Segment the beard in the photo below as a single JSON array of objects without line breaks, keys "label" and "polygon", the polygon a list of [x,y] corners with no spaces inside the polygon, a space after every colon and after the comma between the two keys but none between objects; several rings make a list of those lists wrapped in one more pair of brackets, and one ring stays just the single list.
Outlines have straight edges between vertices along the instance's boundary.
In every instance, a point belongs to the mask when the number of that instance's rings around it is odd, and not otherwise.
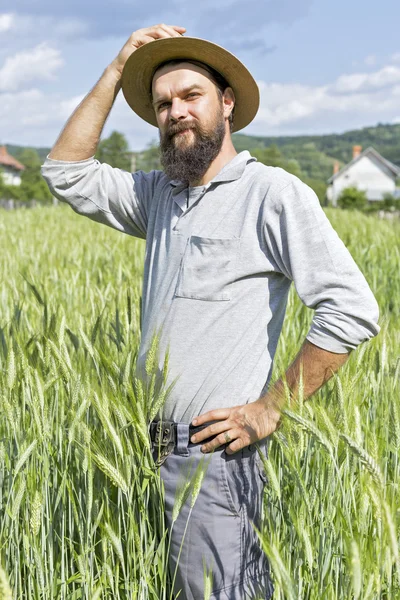
[{"label": "beard", "polygon": [[[171,179],[176,179],[187,184],[200,180],[206,172],[213,161],[218,155],[221,149],[225,135],[225,122],[222,103],[207,128],[195,122],[178,122],[169,126],[167,132],[163,134],[159,130],[160,144],[160,159],[165,173]],[[190,128],[192,131],[178,136],[174,134]],[[193,141],[188,139],[193,136]]]}]

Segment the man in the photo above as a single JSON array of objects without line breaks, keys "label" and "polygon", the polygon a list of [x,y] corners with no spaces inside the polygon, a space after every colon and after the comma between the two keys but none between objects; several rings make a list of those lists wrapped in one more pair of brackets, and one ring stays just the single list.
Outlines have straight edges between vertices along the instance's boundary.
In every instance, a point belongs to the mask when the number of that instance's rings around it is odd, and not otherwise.
[{"label": "man", "polygon": [[[160,355],[169,347],[169,367],[176,384],[164,407],[158,435],[164,439],[162,456],[157,455],[165,488],[167,524],[171,526],[175,493],[183,472],[189,477],[204,456],[209,455],[208,469],[194,507],[184,505],[171,530],[170,566],[175,592],[183,600],[203,599],[203,565],[212,575],[212,600],[240,600],[272,597],[272,587],[267,559],[262,552],[251,523],[260,524],[264,476],[257,447],[266,455],[269,438],[278,426],[287,387],[295,399],[302,370],[305,398],[316,392],[347,359],[350,351],[379,332],[377,304],[361,272],[327,220],[312,189],[282,169],[261,165],[246,151],[236,154],[230,134],[248,125],[257,113],[259,98],[256,82],[241,62],[226,50],[207,41],[183,36],[185,28],[163,25],[137,30],[70,118],[41,170],[53,194],[70,204],[75,211],[128,234],[146,239],[142,308],[141,339],[137,369],[141,373],[154,331],[160,331]],[[127,173],[93,159],[104,124],[121,85],[127,102],[138,115],[159,129],[163,171]],[[292,280],[302,301],[315,310],[312,325],[298,354],[280,381],[269,389],[272,364],[283,321],[289,288]],[[155,423],[150,428],[153,441],[158,441]]]}]

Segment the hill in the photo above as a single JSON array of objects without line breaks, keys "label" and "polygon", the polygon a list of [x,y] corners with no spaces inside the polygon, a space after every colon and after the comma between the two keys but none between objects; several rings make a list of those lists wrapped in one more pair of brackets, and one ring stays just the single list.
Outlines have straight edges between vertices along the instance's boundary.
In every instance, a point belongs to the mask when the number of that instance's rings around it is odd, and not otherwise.
[{"label": "hill", "polygon": [[334,160],[338,160],[342,164],[347,164],[352,158],[352,149],[354,145],[360,145],[365,149],[371,145],[387,159],[400,166],[400,124],[389,125],[379,124],[377,126],[348,131],[342,134],[335,134],[308,136],[284,136],[274,137],[248,136],[241,134],[234,134],[233,139],[235,147],[238,152],[247,149],[265,148],[275,144],[286,159],[293,159],[297,160],[302,170],[308,177],[325,180],[331,176]]},{"label": "hill", "polygon": [[[275,145],[286,160],[294,160],[298,162],[302,172],[306,177],[326,182],[333,172],[333,164],[336,159],[342,165],[350,161],[352,157],[352,149],[354,145],[361,145],[365,150],[368,146],[372,146],[387,159],[400,166],[400,124],[380,124],[376,126],[353,130],[340,134],[315,135],[303,136],[278,136],[274,137],[256,136],[249,136],[238,133],[233,135],[233,142],[237,151],[261,149]],[[10,154],[18,158],[24,147],[11,144],[6,144]],[[50,148],[41,147],[36,149],[42,162],[49,152]]]},{"label": "hill", "polygon": [[45,159],[50,152],[51,148],[43,147],[20,146],[11,144],[4,143],[7,148],[8,153],[18,159],[22,152],[27,149],[31,149],[36,151],[42,163]]}]

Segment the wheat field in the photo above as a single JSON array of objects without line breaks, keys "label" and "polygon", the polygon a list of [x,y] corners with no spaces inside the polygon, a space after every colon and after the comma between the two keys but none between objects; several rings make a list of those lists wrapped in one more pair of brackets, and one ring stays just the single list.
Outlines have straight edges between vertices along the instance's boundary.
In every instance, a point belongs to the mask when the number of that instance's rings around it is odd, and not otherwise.
[{"label": "wheat field", "polygon": [[[0,212],[0,600],[113,599],[172,600],[170,579],[167,572],[168,540],[162,513],[163,486],[152,463],[147,427],[169,391],[155,387],[157,339],[147,360],[147,384],[133,377],[140,332],[140,301],[144,243],[77,216],[67,206]],[[380,305],[380,335],[353,352],[347,364],[311,399],[287,408],[281,429],[274,434],[264,466],[268,480],[264,494],[264,516],[259,538],[271,564],[275,587],[274,600],[395,600],[400,598],[399,536],[400,532],[400,393],[400,223],[379,220],[372,216],[326,209],[329,218],[364,273]],[[278,378],[296,354],[311,322],[312,312],[302,305],[292,289],[275,363],[274,378]],[[198,473],[189,499],[186,489],[180,500],[194,502],[202,476]]]}]

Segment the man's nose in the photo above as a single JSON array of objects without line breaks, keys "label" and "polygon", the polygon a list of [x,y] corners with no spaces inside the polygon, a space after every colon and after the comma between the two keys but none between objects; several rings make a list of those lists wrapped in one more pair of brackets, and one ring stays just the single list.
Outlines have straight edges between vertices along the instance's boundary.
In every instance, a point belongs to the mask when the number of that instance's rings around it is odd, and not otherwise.
[{"label": "man's nose", "polygon": [[170,118],[177,120],[184,118],[187,116],[187,104],[178,98],[174,98],[171,104],[170,113]]}]

